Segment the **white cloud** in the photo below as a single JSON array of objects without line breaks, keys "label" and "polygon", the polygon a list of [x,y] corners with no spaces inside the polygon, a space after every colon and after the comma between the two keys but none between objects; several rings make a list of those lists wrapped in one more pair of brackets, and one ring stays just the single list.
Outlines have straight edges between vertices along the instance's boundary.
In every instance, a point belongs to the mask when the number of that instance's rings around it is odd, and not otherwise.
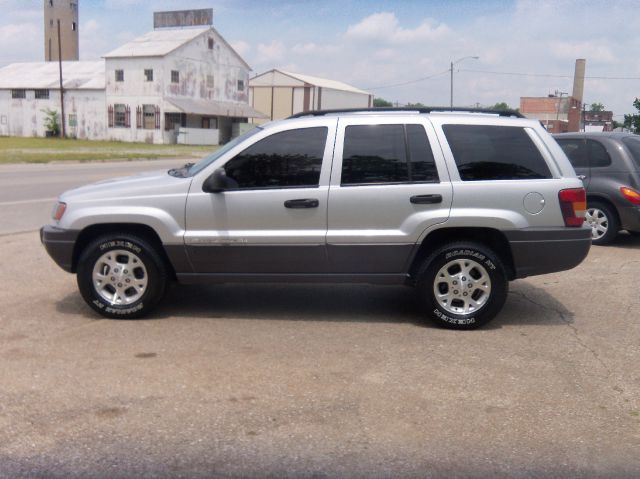
[{"label": "white cloud", "polygon": [[433,25],[436,23],[429,19],[424,19],[417,28],[402,28],[394,12],[382,12],[370,15],[358,23],[349,26],[345,35],[348,38],[359,40],[372,40],[390,43],[403,44],[440,38],[444,36],[450,32],[449,28],[443,24]]},{"label": "white cloud", "polygon": [[251,49],[251,45],[247,42],[245,41],[239,40],[230,43],[232,47],[240,56],[244,56],[249,53]]},{"label": "white cloud", "polygon": [[278,61],[283,59],[286,52],[286,48],[282,42],[278,40],[274,40],[267,44],[262,43],[258,44],[257,48],[258,58],[261,63],[265,63]]},{"label": "white cloud", "polygon": [[588,41],[573,42],[567,41],[550,42],[551,50],[555,57],[569,60],[579,58],[587,58],[591,61],[605,63],[614,63],[617,59],[605,41],[594,41],[590,40]]}]

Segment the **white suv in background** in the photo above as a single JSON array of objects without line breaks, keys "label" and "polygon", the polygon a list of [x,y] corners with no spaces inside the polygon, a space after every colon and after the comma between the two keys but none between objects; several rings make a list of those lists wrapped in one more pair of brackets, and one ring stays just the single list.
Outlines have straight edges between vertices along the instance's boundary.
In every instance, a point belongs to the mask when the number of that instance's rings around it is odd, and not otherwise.
[{"label": "white suv in background", "polygon": [[442,326],[463,329],[482,325],[498,314],[506,298],[509,280],[574,268],[585,258],[591,245],[590,230],[583,225],[586,204],[583,186],[560,147],[537,121],[525,119],[515,112],[369,109],[365,110],[310,112],[260,126],[197,163],[183,168],[109,181],[71,190],[61,195],[51,224],[42,228],[41,238],[51,257],[65,270],[76,273],[81,295],[94,310],[107,317],[136,318],[145,315],[160,301],[169,282],[206,283],[271,281],[310,282],[353,282],[414,285],[424,303],[426,315]]}]

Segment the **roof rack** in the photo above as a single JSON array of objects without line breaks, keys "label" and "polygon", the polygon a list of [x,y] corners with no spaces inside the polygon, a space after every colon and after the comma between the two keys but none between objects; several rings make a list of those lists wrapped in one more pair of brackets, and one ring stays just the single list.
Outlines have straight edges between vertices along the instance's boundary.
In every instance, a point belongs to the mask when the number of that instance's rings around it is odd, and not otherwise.
[{"label": "roof rack", "polygon": [[393,112],[415,112],[419,113],[448,112],[475,113],[499,115],[497,116],[506,117],[526,118],[519,112],[511,109],[505,110],[479,108],[449,107],[418,107],[414,108],[410,107],[370,107],[368,108],[356,108],[338,109],[316,110],[298,113],[290,116],[288,119],[299,118],[309,116],[320,116],[343,113],[363,113],[370,112],[374,113]]}]

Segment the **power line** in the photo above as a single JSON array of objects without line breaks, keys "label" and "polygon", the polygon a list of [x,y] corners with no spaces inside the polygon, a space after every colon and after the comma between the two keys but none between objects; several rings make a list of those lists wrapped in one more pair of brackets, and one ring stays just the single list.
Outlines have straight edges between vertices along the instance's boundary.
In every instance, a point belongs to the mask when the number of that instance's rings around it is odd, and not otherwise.
[{"label": "power line", "polygon": [[[481,70],[465,69],[461,69],[458,71],[477,73],[514,76],[531,77],[561,78],[573,78],[573,75],[560,75],[556,74],[536,73],[505,72],[493,71]],[[640,80],[640,77],[620,77],[598,76],[585,76],[585,79],[619,80]]]},{"label": "power line", "polygon": [[[498,75],[508,76],[531,77],[554,78],[572,79],[574,75],[566,75],[543,73],[503,72],[499,71],[477,70],[471,69],[460,69],[456,71],[465,72]],[[376,90],[395,87],[402,86],[419,82],[434,78],[447,73],[451,70],[448,69],[425,77],[423,77],[399,83],[364,88],[364,90]],[[585,76],[585,79],[600,80],[640,80],[640,77],[629,77],[623,76],[619,77],[609,76]]]},{"label": "power line", "polygon": [[447,73],[451,70],[447,69],[447,70],[424,77],[399,83],[393,84],[381,85],[381,86],[362,88],[365,90],[377,90],[386,88],[390,88],[415,83],[426,80],[431,79]]}]

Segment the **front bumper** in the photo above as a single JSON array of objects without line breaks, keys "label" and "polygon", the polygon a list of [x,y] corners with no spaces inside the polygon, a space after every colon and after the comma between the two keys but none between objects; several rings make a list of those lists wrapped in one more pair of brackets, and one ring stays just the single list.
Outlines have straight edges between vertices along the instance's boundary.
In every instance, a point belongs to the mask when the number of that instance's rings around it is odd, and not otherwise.
[{"label": "front bumper", "polygon": [[585,259],[591,247],[591,229],[584,226],[580,228],[534,228],[505,232],[511,248],[515,273],[515,278],[522,278],[530,276],[550,273],[572,269]]},{"label": "front bumper", "polygon": [[40,230],[40,239],[50,257],[64,270],[68,272],[73,272],[73,253],[76,240],[80,231],[61,229],[51,225],[45,225]]}]

